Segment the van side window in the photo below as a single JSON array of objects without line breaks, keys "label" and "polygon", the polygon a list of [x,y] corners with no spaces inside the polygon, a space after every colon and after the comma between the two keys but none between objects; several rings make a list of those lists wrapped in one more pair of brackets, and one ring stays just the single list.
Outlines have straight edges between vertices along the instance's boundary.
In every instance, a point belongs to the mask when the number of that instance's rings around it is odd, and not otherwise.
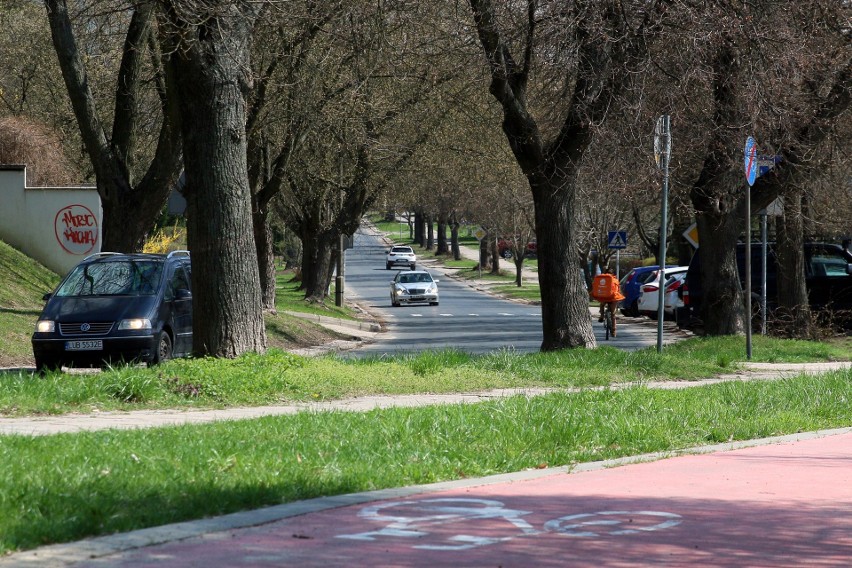
[{"label": "van side window", "polygon": [[190,290],[190,284],[186,273],[183,267],[176,267],[172,276],[169,282],[169,285],[167,291],[167,299],[173,299],[177,291],[181,289]]}]

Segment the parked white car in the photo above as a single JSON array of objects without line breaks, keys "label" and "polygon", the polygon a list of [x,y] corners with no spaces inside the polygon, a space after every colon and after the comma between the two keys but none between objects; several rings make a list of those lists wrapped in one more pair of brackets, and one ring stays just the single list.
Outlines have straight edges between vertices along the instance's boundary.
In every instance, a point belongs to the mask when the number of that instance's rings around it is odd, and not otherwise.
[{"label": "parked white car", "polygon": [[402,265],[406,266],[412,270],[416,269],[416,255],[410,246],[399,245],[395,245],[388,252],[386,260],[386,269],[388,270],[397,265]]},{"label": "parked white car", "polygon": [[397,307],[404,303],[408,304],[417,302],[428,303],[431,305],[439,305],[438,286],[437,288],[438,280],[434,280],[428,272],[422,271],[400,271],[390,283],[390,297],[392,306]]},{"label": "parked white car", "polygon": [[[688,267],[683,266],[666,269],[664,275],[664,314],[669,317],[673,317],[676,309],[683,306],[683,301],[678,296],[678,289],[683,285]],[[640,314],[656,320],[658,316],[659,296],[659,271],[655,271],[653,275],[641,288],[641,294],[638,301],[638,309]]]}]

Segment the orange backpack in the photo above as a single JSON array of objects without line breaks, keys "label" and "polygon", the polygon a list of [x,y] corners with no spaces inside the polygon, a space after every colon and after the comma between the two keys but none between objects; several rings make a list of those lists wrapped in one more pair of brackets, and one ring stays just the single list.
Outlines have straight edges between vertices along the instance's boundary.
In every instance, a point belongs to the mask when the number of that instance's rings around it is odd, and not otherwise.
[{"label": "orange backpack", "polygon": [[591,292],[592,297],[596,300],[604,302],[614,301],[618,299],[619,294],[619,283],[614,274],[601,274],[594,277]]}]

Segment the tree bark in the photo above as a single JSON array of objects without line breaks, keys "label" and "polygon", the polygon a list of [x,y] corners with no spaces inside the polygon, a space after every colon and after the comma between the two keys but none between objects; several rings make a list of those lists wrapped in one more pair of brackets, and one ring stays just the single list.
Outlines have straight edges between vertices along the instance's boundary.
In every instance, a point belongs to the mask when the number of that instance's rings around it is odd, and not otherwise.
[{"label": "tree bark", "polygon": [[491,267],[490,274],[499,274],[500,266],[500,261],[499,248],[498,250],[496,235],[492,235],[488,242],[489,244],[489,250]]},{"label": "tree bark", "polygon": [[301,288],[305,293],[305,299],[312,302],[322,302],[327,296],[332,276],[332,262],[336,245],[336,240],[340,238],[337,233],[332,231],[324,231],[312,226],[306,225],[302,228],[301,237],[303,245],[302,278]]},{"label": "tree bark", "polygon": [[[565,191],[566,184],[571,187],[566,180],[558,179],[551,181],[542,179],[534,181],[533,188],[537,242],[539,279],[542,297],[542,316],[545,333],[541,351],[549,351],[574,347],[594,347],[596,343],[591,325],[588,302],[588,291],[579,275],[579,269],[576,259],[573,217],[576,197],[574,191]],[[564,188],[558,192],[553,186]]]},{"label": "tree bark", "polygon": [[805,279],[804,230],[802,203],[803,196],[801,190],[795,189],[783,197],[784,211],[781,221],[777,226],[776,259],[777,299],[781,317],[789,317],[787,331],[792,337],[807,338],[812,335],[812,323]]},{"label": "tree bark", "polygon": [[246,153],[245,106],[249,64],[249,41],[257,8],[244,4],[206,3],[207,13],[180,13],[183,5],[168,2],[168,15],[175,29],[181,32],[172,55],[183,126],[188,224],[188,241],[193,263],[193,347],[196,354],[232,358],[251,351],[265,352],[266,338],[262,308],[260,280],[254,238]]},{"label": "tree bark", "polygon": [[260,278],[262,307],[264,311],[275,312],[275,297],[276,275],[272,230],[268,220],[268,211],[265,210],[261,212],[255,210],[252,216],[253,230],[258,262],[258,271]]},{"label": "tree bark", "polygon": [[454,217],[451,223],[451,249],[452,255],[454,260],[461,260],[461,256],[459,238],[459,223]]},{"label": "tree bark", "polygon": [[447,224],[447,220],[445,216],[439,214],[437,225],[437,242],[436,255],[445,255],[449,252],[446,234]]}]

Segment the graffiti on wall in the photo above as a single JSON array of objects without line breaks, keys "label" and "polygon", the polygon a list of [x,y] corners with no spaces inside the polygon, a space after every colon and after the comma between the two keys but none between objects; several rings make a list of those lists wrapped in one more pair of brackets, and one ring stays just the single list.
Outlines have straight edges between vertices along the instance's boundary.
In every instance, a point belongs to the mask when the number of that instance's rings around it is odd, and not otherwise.
[{"label": "graffiti on wall", "polygon": [[97,242],[99,232],[97,218],[90,209],[82,205],[76,204],[60,209],[55,218],[55,233],[57,241],[66,252],[77,255],[83,255],[93,250]]}]

